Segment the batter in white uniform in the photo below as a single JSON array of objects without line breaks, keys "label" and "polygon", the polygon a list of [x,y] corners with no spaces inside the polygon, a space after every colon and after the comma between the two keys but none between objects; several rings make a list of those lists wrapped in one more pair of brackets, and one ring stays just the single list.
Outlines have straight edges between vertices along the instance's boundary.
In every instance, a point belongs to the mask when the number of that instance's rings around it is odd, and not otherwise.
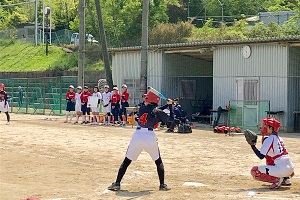
[{"label": "batter in white uniform", "polygon": [[[170,189],[164,182],[164,166],[160,154],[158,147],[157,139],[155,134],[153,130],[154,126],[159,122],[168,122],[168,115],[161,110],[157,109],[157,105],[160,100],[158,96],[149,90],[145,98],[145,105],[142,105],[139,110],[137,119],[138,125],[136,130],[133,135],[126,153],[125,158],[119,169],[119,171],[115,182],[107,188],[114,191],[120,190],[120,183],[127,169],[131,162],[137,160],[138,157],[143,150],[150,154],[152,159],[155,163],[157,167],[157,171],[159,178],[160,185],[159,186],[159,190],[165,191]],[[172,101],[171,99],[168,103],[171,107]]]}]

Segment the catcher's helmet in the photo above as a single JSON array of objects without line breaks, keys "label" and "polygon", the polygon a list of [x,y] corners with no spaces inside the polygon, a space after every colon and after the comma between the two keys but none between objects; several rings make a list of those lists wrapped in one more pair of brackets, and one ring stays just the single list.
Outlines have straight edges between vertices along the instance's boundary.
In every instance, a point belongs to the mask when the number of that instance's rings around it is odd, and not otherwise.
[{"label": "catcher's helmet", "polygon": [[154,103],[158,104],[159,100],[160,102],[160,97],[156,95],[156,94],[151,91],[148,91],[145,97],[145,102],[150,103]]},{"label": "catcher's helmet", "polygon": [[[280,123],[281,125],[280,121],[276,120],[278,119],[268,117],[267,118],[263,118],[261,119],[262,125],[264,125],[273,127],[275,132],[278,132],[280,127]],[[263,133],[267,132],[266,131],[266,129],[265,131],[263,127],[262,132]]]}]

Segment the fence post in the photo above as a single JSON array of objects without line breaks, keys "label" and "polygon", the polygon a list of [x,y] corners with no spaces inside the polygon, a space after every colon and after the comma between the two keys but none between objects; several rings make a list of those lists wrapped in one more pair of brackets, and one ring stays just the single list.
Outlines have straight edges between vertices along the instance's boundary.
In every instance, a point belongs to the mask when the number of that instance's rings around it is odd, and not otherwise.
[{"label": "fence post", "polygon": [[42,91],[43,99],[43,115],[45,115],[45,105],[46,101],[45,97],[45,93],[46,87],[45,89],[46,82],[45,84],[46,78],[43,78],[43,93]]},{"label": "fence post", "polygon": [[28,114],[29,98],[28,100],[28,77],[26,80],[26,109],[25,113]]},{"label": "fence post", "polygon": [[60,115],[62,115],[62,76],[59,77],[60,81]]},{"label": "fence post", "polygon": [[13,111],[13,107],[15,106],[13,106],[14,92],[14,88],[15,82],[14,84],[14,79],[12,79],[12,91],[11,98],[9,99],[11,110],[11,114]]}]

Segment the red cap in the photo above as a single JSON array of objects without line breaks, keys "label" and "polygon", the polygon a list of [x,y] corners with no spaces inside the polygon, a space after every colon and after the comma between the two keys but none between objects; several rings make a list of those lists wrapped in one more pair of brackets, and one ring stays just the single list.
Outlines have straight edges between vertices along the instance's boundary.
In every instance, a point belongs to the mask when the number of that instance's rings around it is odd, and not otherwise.
[{"label": "red cap", "polygon": [[0,87],[4,87],[3,88],[6,86],[2,83],[0,83]]},{"label": "red cap", "polygon": [[157,105],[160,100],[160,97],[156,95],[156,94],[151,91],[148,91],[148,92],[145,97],[145,102],[152,103],[156,103]]}]

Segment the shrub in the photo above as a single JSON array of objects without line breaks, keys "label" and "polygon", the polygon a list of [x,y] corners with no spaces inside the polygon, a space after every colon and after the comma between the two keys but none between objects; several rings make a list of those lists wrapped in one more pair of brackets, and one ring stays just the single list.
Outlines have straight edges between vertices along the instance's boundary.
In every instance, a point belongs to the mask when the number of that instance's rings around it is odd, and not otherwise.
[{"label": "shrub", "polygon": [[150,32],[149,36],[149,40],[150,44],[173,43],[186,42],[188,38],[192,35],[192,32],[194,28],[194,25],[189,22],[179,22],[175,24],[167,23],[163,23],[159,24],[153,28]]}]

